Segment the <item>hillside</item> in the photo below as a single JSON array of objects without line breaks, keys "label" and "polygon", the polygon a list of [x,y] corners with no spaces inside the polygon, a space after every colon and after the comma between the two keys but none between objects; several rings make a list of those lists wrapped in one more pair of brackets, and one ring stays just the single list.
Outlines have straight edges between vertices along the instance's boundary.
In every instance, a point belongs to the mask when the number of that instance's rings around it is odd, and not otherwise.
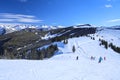
[{"label": "hillside", "polygon": [[[54,44],[57,44],[59,49],[59,51],[55,53],[55,55],[51,58],[40,61],[34,60],[35,61],[31,60],[0,60],[0,65],[3,65],[1,66],[0,67],[0,79],[3,80],[20,80],[24,79],[29,80],[64,80],[62,79],[69,80],[119,80],[119,75],[120,69],[119,64],[120,66],[120,54],[117,53],[112,50],[111,48],[105,49],[104,46],[100,46],[99,44],[100,44],[99,38],[102,36],[103,36],[102,38],[107,40],[111,40],[111,38],[116,41],[118,36],[111,37],[113,36],[111,35],[117,35],[115,31],[115,33],[110,32],[112,31],[111,29],[109,33],[105,34],[107,33],[105,32],[110,30],[106,30],[101,31],[105,33],[100,33],[99,31],[94,35],[92,34],[88,36],[94,36],[95,39],[94,40],[89,37],[86,36],[73,38],[68,39],[68,43],[66,44],[65,44],[62,42],[54,42]],[[98,63],[100,55],[102,58],[106,57],[106,60],[103,59],[101,62],[102,63]],[[73,45],[75,46],[75,52],[72,51]],[[91,56],[95,57],[95,60],[91,60]],[[76,58],[78,55],[78,60],[76,60]],[[99,35],[99,36],[96,35],[100,34]],[[109,36],[109,37],[106,36],[110,35]]]},{"label": "hillside", "polygon": [[[47,54],[48,56],[49,54],[47,49],[38,50],[40,48],[44,46],[52,44],[54,42],[58,41],[58,42],[63,40],[75,37],[84,36],[88,34],[92,34],[95,33],[96,29],[97,28],[88,27],[90,28],[80,28],[68,27],[66,28],[61,28],[49,30],[45,31],[40,29],[33,29],[29,28],[23,29],[22,30],[13,32],[8,34],[2,35],[0,37],[0,41],[1,43],[0,48],[1,46],[0,50],[1,50],[0,54],[2,59],[6,58],[19,59],[17,58],[21,59],[41,59],[41,57],[42,55],[45,59]],[[37,58],[30,58],[30,55],[34,55],[35,54]],[[48,51],[52,53],[54,52]],[[52,47],[55,47],[53,46],[55,45],[51,46]],[[39,57],[39,58],[37,57],[38,55]],[[50,46],[48,46],[49,47],[50,49]],[[51,57],[50,55],[49,57]],[[47,53],[46,51],[47,50]],[[28,57],[29,55],[29,58]]]}]

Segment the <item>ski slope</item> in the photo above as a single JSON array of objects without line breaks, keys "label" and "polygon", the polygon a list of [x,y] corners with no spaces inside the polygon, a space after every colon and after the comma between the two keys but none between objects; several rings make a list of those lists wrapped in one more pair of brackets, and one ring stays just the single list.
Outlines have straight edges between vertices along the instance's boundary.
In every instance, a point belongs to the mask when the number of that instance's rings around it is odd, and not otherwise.
[{"label": "ski slope", "polygon": [[103,30],[96,33],[95,36],[99,35],[98,36],[98,38],[104,39],[105,40],[109,42],[110,43],[111,42],[115,45],[119,47],[120,47],[120,37],[119,33],[120,35],[120,30],[110,29],[108,29],[104,28]]},{"label": "ski slope", "polygon": [[[68,44],[63,44],[63,42],[59,42],[53,43],[58,45],[59,51],[55,53],[55,56],[51,57],[53,58],[42,60],[0,60],[0,80],[120,80],[120,59],[120,55],[109,48],[106,50],[103,46],[99,46],[99,38],[95,37],[95,40],[90,39],[90,37],[80,37],[78,38],[73,38],[68,40]],[[100,56],[102,57],[106,57],[106,60],[102,60],[101,64],[100,62],[99,64],[98,62]],[[72,48],[74,44],[76,50],[74,54],[72,51]],[[93,56],[95,57],[95,60],[91,60],[90,57]],[[78,55],[79,59],[77,61],[76,58]]]}]

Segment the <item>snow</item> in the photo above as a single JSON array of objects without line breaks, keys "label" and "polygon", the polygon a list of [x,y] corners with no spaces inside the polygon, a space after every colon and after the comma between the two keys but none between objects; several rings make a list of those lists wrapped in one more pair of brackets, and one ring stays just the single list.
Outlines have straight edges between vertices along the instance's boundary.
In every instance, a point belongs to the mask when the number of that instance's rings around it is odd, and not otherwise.
[{"label": "snow", "polygon": [[64,28],[66,26],[59,26],[61,25],[56,26],[44,25],[43,25],[39,27],[45,30],[49,30],[53,29]]},{"label": "snow", "polygon": [[38,29],[49,30],[53,29],[64,28],[64,26],[56,26],[42,25],[38,25],[40,26],[36,25],[24,24],[0,24],[0,28],[4,28],[6,31],[6,33],[10,33],[16,31],[18,31],[22,29],[31,28]]},{"label": "snow", "polygon": [[43,39],[48,40],[49,38],[53,38],[57,36],[59,34],[54,34],[52,35],[49,33],[47,34],[43,37],[40,38]]},{"label": "snow", "polygon": [[63,35],[64,34],[71,31],[72,30],[69,30],[63,33],[52,34],[51,36],[50,32],[48,33],[43,37],[40,38],[43,39],[47,40],[51,38],[52,38]]},{"label": "snow", "polygon": [[0,27],[0,35],[4,34],[5,33],[5,29]]},{"label": "snow", "polygon": [[120,37],[119,33],[120,35],[120,30],[117,30],[113,29],[115,30],[111,29],[103,29],[103,30],[96,33],[95,36],[98,35],[98,38],[103,39],[109,42],[110,43],[111,42],[115,45],[119,47],[120,47]]},{"label": "snow", "polygon": [[[120,71],[120,54],[119,54],[115,52],[111,49],[110,48],[106,49],[102,46],[99,46],[99,38],[97,37],[95,37],[95,40],[90,39],[90,37],[80,37],[78,38],[74,38],[68,39],[68,44],[64,44],[63,42],[56,42],[53,44],[57,44],[59,49],[59,51],[55,53],[55,56],[51,57],[53,58],[42,60],[0,60],[0,80],[118,80],[120,79],[119,75]],[[109,35],[107,32],[104,31],[100,32],[99,32],[94,35],[95,36],[98,34],[100,35],[99,37],[103,35],[103,36],[107,36],[102,38],[109,40],[110,40],[112,37],[115,41],[118,36],[117,35],[113,36],[114,34],[118,34],[120,32],[116,32],[113,34],[110,30]],[[101,64],[100,62],[99,64],[98,62],[100,55],[103,59],[103,57],[106,57],[106,60],[102,60]],[[74,44],[76,50],[74,54],[72,51],[72,48]],[[91,60],[90,57],[93,56],[95,57],[95,60]],[[76,58],[78,55],[79,59],[77,61]]]},{"label": "snow", "polygon": [[86,28],[97,27],[95,25],[85,24],[79,24],[72,26],[75,28]]},{"label": "snow", "polygon": [[10,33],[16,31],[18,31],[22,29],[29,28],[37,28],[39,26],[28,25],[24,25],[20,24],[22,25],[12,24],[8,25],[10,24],[3,24],[1,25],[0,26],[0,27],[5,29],[6,31],[6,33]]}]

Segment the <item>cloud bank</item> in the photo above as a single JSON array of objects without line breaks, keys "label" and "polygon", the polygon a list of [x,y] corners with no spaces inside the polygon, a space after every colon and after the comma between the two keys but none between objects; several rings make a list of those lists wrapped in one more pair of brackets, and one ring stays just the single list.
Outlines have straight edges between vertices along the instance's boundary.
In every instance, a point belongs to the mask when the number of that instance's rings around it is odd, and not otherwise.
[{"label": "cloud bank", "polygon": [[8,13],[0,13],[0,23],[39,23],[43,21],[44,20],[37,19],[35,16],[31,15],[18,14]]},{"label": "cloud bank", "polygon": [[111,20],[106,21],[111,23],[115,22],[120,22],[120,19],[113,19]]},{"label": "cloud bank", "polygon": [[105,7],[108,8],[112,8],[112,5],[110,4],[106,4]]}]

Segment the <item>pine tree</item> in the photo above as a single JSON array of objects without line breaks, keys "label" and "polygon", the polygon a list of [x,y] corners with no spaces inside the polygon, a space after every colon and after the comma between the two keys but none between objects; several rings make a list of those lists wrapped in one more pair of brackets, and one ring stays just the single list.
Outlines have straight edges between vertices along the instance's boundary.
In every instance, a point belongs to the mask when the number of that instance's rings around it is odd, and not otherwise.
[{"label": "pine tree", "polygon": [[108,49],[108,43],[109,42],[105,41],[105,48]]}]

